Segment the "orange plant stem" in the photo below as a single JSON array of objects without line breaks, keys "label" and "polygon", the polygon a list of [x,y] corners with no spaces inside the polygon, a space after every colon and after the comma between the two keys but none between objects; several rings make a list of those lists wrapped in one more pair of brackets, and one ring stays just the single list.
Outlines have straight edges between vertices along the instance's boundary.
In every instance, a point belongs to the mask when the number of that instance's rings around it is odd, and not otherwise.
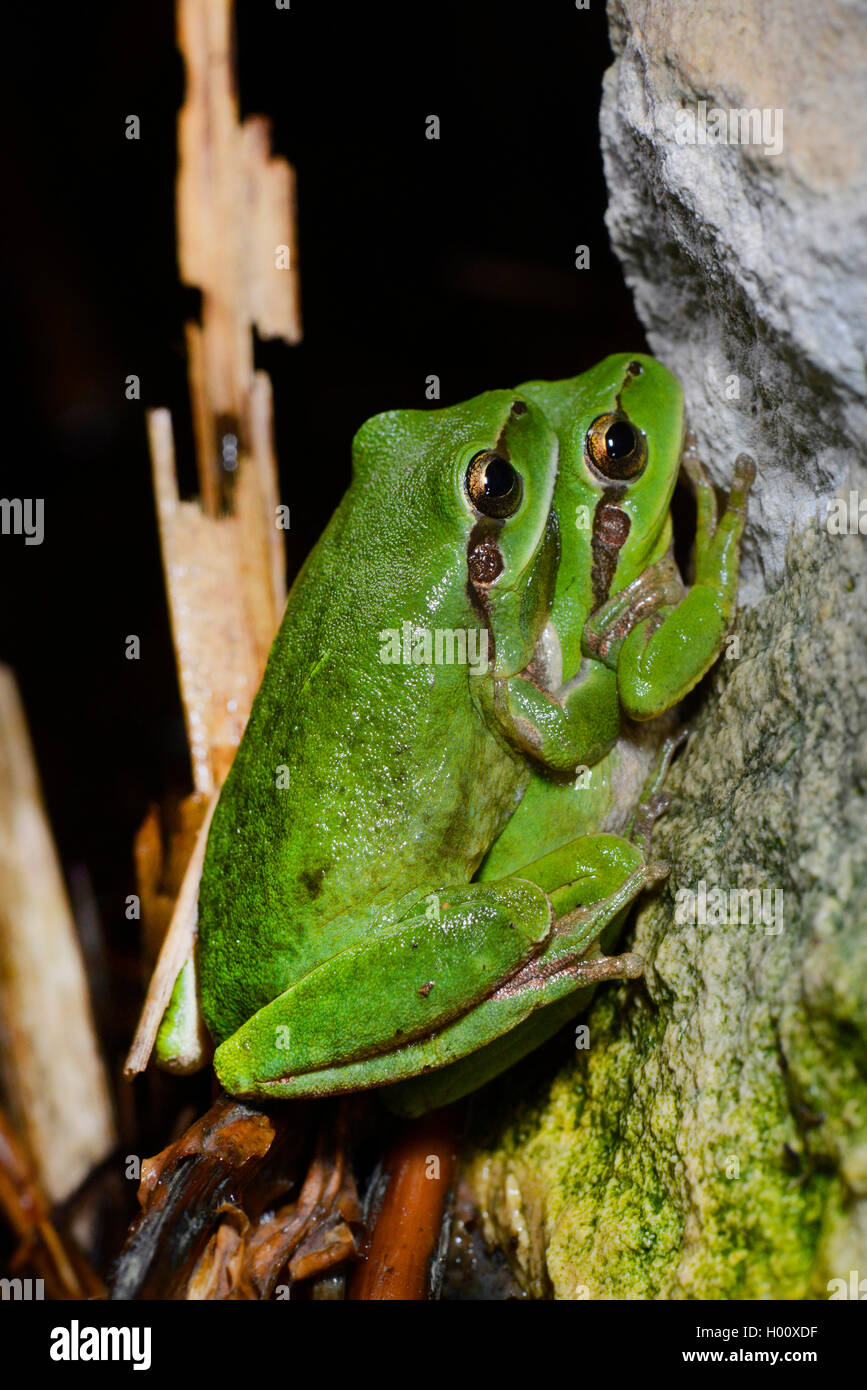
[{"label": "orange plant stem", "polygon": [[389,1154],[387,1184],[365,1258],[354,1268],[347,1296],[353,1300],[426,1300],[428,1293],[430,1266],[439,1244],[444,1214],[456,1167],[456,1127],[453,1109],[442,1109],[404,1126]]}]

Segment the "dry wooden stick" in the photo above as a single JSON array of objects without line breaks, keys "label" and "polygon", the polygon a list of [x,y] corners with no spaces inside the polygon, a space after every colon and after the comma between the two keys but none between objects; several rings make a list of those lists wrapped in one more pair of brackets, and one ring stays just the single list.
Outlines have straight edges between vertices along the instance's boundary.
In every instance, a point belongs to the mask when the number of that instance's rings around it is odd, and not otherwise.
[{"label": "dry wooden stick", "polygon": [[135,869],[141,903],[145,960],[150,968],[155,964],[174,912],[174,906],[181,890],[188,862],[195,849],[200,829],[213,798],[205,794],[194,794],[183,799],[174,809],[169,827],[165,827],[159,806],[153,805],[137,833],[135,843]]},{"label": "dry wooden stick", "polygon": [[[315,1153],[296,1198],[253,1219],[233,1206],[226,1214],[188,1282],[185,1297],[192,1298],[272,1299],[281,1278],[287,1286],[341,1267],[357,1256],[362,1226],[355,1182],[347,1151],[348,1135],[341,1108],[328,1107],[320,1117]],[[275,1122],[293,1127],[293,1106],[284,1106]],[[255,1192],[249,1192],[246,1205],[256,1210]]]},{"label": "dry wooden stick", "polygon": [[275,1139],[275,1127],[266,1114],[222,1095],[211,1109],[191,1126],[182,1138],[142,1165],[142,1178],[138,1195],[142,1211],[131,1227],[112,1279],[111,1298],[119,1300],[173,1297],[219,1221],[225,1204],[241,1202],[246,1188],[260,1168]]},{"label": "dry wooden stick", "polygon": [[95,1037],[86,978],[74,921],[43,804],[35,761],[15,680],[8,668],[0,667],[0,1017],[3,1023],[3,1091],[11,1120],[30,1152],[40,1183],[52,1203],[66,1199],[115,1145],[115,1130],[107,1080]]},{"label": "dry wooden stick", "polygon": [[238,1256],[238,1297],[270,1299],[283,1269],[288,1281],[300,1281],[323,1273],[356,1257],[362,1225],[354,1177],[347,1151],[349,1136],[345,1116],[351,1112],[351,1103],[340,1104],[321,1117],[315,1153],[297,1199],[264,1216],[246,1232]]}]

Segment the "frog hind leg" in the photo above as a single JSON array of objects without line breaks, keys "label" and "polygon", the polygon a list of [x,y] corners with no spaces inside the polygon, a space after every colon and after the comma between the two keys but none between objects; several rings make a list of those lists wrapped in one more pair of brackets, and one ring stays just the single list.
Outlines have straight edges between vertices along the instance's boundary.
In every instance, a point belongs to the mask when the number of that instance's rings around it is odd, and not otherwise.
[{"label": "frog hind leg", "polygon": [[664,789],[664,784],[674,757],[687,740],[690,733],[688,725],[682,725],[665,738],[660,746],[646,779],[634,811],[625,830],[625,836],[634,843],[642,843],[646,855],[650,855],[650,839],[654,825],[665,813],[671,804],[671,797]]},{"label": "frog hind leg", "polygon": [[[580,962],[582,968],[574,971],[574,989],[530,1012],[522,1021],[472,1054],[443,1068],[386,1088],[381,1096],[390,1109],[403,1116],[414,1116],[456,1100],[499,1075],[554,1036],[591,1003],[595,985],[606,979],[629,978],[638,973],[638,956],[606,956],[623,927],[629,904],[618,907],[616,893],[628,884],[630,874],[637,875],[638,892],[664,874],[664,866],[649,864],[643,868],[637,851],[642,848],[648,861],[651,829],[670,804],[663,786],[673,759],[690,734],[686,725],[664,738],[647,775],[624,838],[613,836],[583,836],[519,872],[550,887],[567,871],[568,858],[581,845],[587,870],[582,887],[584,902],[589,905],[595,893],[601,900],[602,931],[596,943]],[[550,979],[544,992],[550,995],[562,991],[562,979]],[[628,841],[635,848],[632,854],[625,847]],[[597,874],[588,867],[595,861]]]},{"label": "frog hind leg", "polygon": [[323,960],[250,1018],[218,1047],[213,1064],[228,1093],[262,1098],[330,1094],[392,1081],[392,1059],[411,1057],[417,1040],[434,1036],[463,1014],[471,1014],[481,1001],[543,949],[553,930],[555,911],[547,892],[536,883],[512,877],[488,883],[466,883],[430,893],[414,892],[396,908],[388,904],[353,944]]},{"label": "frog hind leg", "polygon": [[411,1117],[457,1100],[502,1073],[550,1038],[589,1003],[595,985],[604,980],[635,978],[643,969],[642,959],[633,953],[612,957],[602,954],[616,938],[634,898],[668,872],[666,865],[646,864],[638,848],[616,835],[587,835],[538,861],[538,876],[546,880],[558,858],[577,851],[588,861],[604,851],[597,877],[588,874],[563,891],[562,902],[571,894],[586,901],[558,920],[552,939],[542,956],[504,986],[476,1012],[475,1030],[486,1024],[491,1038],[486,1044],[461,1056],[463,1020],[450,1029],[429,1048],[431,1070],[386,1089],[381,1098],[394,1112]]},{"label": "frog hind leg", "polygon": [[[596,864],[596,873],[587,872],[551,899],[578,904],[558,921],[552,940],[544,954],[483,1006],[494,1022],[506,1023],[506,1030],[478,1050],[440,1069],[388,1087],[381,1097],[392,1111],[408,1117],[454,1102],[511,1067],[555,1035],[590,1003],[595,985],[603,981],[634,978],[642,973],[643,963],[633,952],[614,957],[604,954],[616,940],[634,897],[667,875],[668,865],[645,862],[638,846],[615,835],[585,835],[520,871],[547,884],[578,850],[579,863]],[[645,785],[646,794],[662,774],[655,766]],[[665,756],[666,766],[678,742],[673,738]]]}]

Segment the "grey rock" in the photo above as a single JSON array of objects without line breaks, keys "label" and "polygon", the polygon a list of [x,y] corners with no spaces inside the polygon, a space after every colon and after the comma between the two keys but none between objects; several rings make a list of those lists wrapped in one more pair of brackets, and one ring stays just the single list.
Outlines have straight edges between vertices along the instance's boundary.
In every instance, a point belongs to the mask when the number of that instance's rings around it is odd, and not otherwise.
[{"label": "grey rock", "polygon": [[[724,486],[739,451],[755,456],[759,468],[742,568],[742,599],[752,603],[781,577],[787,536],[841,489],[867,482],[865,362],[867,323],[867,143],[861,130],[867,53],[867,13],[863,4],[808,0],[733,0],[712,7],[700,0],[613,0],[608,9],[616,62],[606,75],[600,125],[609,196],[608,227],[653,351],[683,380],[690,421],[714,481]],[[697,113],[700,100],[708,110],[767,112],[765,133],[782,138],[782,150],[771,154],[762,143],[677,143],[689,132],[682,112]],[[727,135],[741,134],[740,120],[726,123]]]}]

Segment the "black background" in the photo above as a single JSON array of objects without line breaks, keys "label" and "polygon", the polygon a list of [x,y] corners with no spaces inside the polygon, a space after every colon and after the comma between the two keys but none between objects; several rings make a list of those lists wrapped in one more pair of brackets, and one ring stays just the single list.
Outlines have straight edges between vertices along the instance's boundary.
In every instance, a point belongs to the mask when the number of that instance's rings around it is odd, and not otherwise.
[{"label": "black background", "polygon": [[[190,790],[186,744],[167,617],[144,427],[145,407],[166,404],[174,414],[182,482],[192,491],[194,474],[182,326],[197,310],[196,293],[179,285],[174,242],[175,137],[184,76],[168,0],[135,4],[34,6],[6,16],[3,268],[6,400],[0,496],[45,498],[45,543],[27,548],[22,537],[0,537],[0,657],[19,677],[52,823],[64,866],[88,873],[99,905],[109,965],[100,1022],[116,1064],[126,1039],[115,1005],[118,979],[134,1005],[139,999],[136,928],[123,917],[123,897],[134,890],[130,843],[150,803]],[[348,483],[351,435],[368,415],[397,406],[424,406],[425,377],[440,376],[443,405],[527,378],[573,376],[609,352],[642,349],[645,344],[607,240],[597,120],[603,71],[611,63],[602,0],[579,12],[571,0],[526,4],[355,5],[299,0],[281,12],[268,0],[240,0],[238,54],[242,114],[261,111],[273,119],[273,145],[297,170],[304,344],[257,344],[257,359],[273,376],[282,501],[291,507],[290,579]],[[141,376],[143,401],[124,399],[128,373]],[[142,660],[125,660],[125,637],[141,636]],[[574,269],[575,245],[590,246],[591,270]],[[141,141],[124,139],[128,114],[141,118]],[[440,141],[425,139],[425,117],[441,119]]]}]

